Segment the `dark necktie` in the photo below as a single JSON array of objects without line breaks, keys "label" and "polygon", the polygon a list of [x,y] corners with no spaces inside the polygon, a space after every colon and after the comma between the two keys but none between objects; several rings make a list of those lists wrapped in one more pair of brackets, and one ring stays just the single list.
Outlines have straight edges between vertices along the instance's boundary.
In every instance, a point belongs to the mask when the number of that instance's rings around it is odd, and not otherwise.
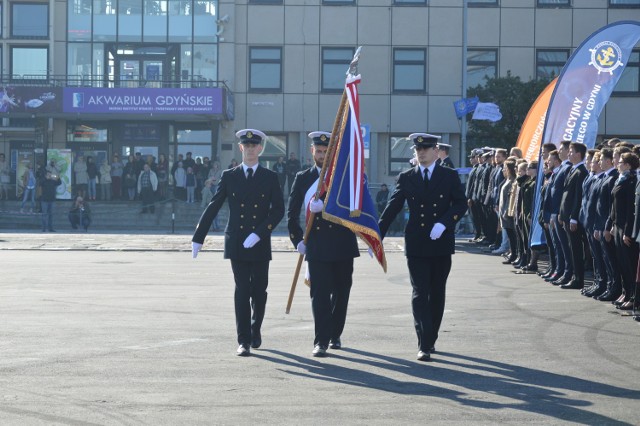
[{"label": "dark necktie", "polygon": [[429,181],[429,170],[425,168],[424,173],[424,179],[425,187],[428,187]]},{"label": "dark necktie", "polygon": [[248,168],[247,171],[247,178],[248,180],[252,180],[254,170],[252,168]]}]

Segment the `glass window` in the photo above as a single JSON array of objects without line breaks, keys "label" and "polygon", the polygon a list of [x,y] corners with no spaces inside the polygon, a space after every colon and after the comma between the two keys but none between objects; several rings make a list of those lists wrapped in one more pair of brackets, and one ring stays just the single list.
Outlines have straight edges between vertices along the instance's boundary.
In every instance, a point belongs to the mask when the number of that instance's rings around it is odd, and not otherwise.
[{"label": "glass window", "polygon": [[282,0],[249,0],[249,3],[252,4],[282,4]]},{"label": "glass window", "polygon": [[182,154],[185,158],[187,152],[192,152],[192,159],[207,157],[211,158],[212,148],[212,131],[203,129],[178,129],[176,137],[177,137],[178,146],[177,153]]},{"label": "glass window", "polygon": [[24,37],[29,38],[48,38],[49,21],[48,16],[49,12],[49,8],[48,4],[23,3],[11,3],[11,37],[20,38]]},{"label": "glass window", "polygon": [[394,0],[394,4],[397,5],[426,5],[426,0]]},{"label": "glass window", "polygon": [[609,5],[613,7],[640,7],[640,0],[609,0]]},{"label": "glass window", "polygon": [[213,81],[217,80],[217,45],[213,44],[193,44],[193,80],[209,81]]},{"label": "glass window", "polygon": [[11,47],[11,75],[13,79],[46,78],[48,75],[48,47]]},{"label": "glass window", "polygon": [[101,87],[104,76],[105,68],[104,63],[105,59],[104,48],[104,44],[100,43],[93,43],[92,72],[92,85],[96,87]]},{"label": "glass window", "polygon": [[618,95],[632,95],[636,96],[640,95],[640,50],[634,50],[631,54],[620,79],[616,85],[613,94]]},{"label": "glass window", "polygon": [[90,76],[92,67],[91,58],[91,43],[69,43],[67,49],[67,58],[68,62],[67,69],[67,73],[71,84],[81,84],[82,79]]},{"label": "glass window", "polygon": [[116,41],[116,27],[117,21],[116,16],[117,4],[117,0],[94,0],[93,7],[93,37],[94,41]]},{"label": "glass window", "polygon": [[483,6],[498,6],[498,0],[468,0],[468,5],[472,7]]},{"label": "glass window", "polygon": [[141,0],[118,0],[118,41],[141,41],[142,35],[142,4]]},{"label": "glass window", "polygon": [[348,5],[355,4],[355,0],[322,0],[322,4],[325,5]]},{"label": "glass window", "polygon": [[570,0],[537,0],[537,5],[540,6],[570,6]]},{"label": "glass window", "polygon": [[106,127],[99,127],[92,124],[84,123],[80,124],[69,124],[67,127],[67,142],[108,142],[108,132]]},{"label": "glass window", "polygon": [[250,47],[250,82],[249,87],[251,91],[281,92],[282,88],[282,49],[279,47]]},{"label": "glass window", "polygon": [[91,40],[91,16],[92,4],[91,0],[69,0],[67,4],[68,10],[68,41],[87,41]]},{"label": "glass window", "polygon": [[536,77],[539,79],[548,79],[550,80],[558,76],[567,61],[569,57],[569,50],[566,49],[562,50],[542,50],[538,49],[536,53]]},{"label": "glass window", "polygon": [[144,14],[143,35],[144,41],[166,42],[168,29],[167,4],[167,0],[144,0]]},{"label": "glass window", "polygon": [[389,175],[394,176],[403,171],[411,167],[409,160],[414,157],[414,152],[412,148],[413,144],[406,136],[391,136],[389,143]]},{"label": "glass window", "polygon": [[322,92],[341,92],[344,90],[346,75],[354,53],[354,48],[327,48],[322,48]]},{"label": "glass window", "polygon": [[393,92],[424,92],[426,89],[426,53],[425,49],[414,49],[396,48],[394,51],[394,63]]},{"label": "glass window", "polygon": [[192,41],[193,17],[191,7],[191,2],[178,0],[169,0],[169,42],[188,42]]},{"label": "glass window", "polygon": [[210,42],[216,40],[218,28],[216,21],[216,6],[215,1],[206,1],[196,0],[194,3],[194,42]]},{"label": "glass window", "polygon": [[469,49],[467,56],[467,83],[469,87],[483,86],[486,82],[486,78],[495,78],[497,75],[497,50],[489,50]]}]

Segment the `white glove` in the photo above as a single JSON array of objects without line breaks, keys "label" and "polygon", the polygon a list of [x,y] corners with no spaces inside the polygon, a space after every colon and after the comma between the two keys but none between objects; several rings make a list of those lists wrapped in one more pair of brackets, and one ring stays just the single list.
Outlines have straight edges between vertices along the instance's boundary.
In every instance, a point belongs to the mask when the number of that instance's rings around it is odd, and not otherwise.
[{"label": "white glove", "polygon": [[244,248],[251,248],[260,241],[260,237],[254,233],[251,233],[245,240],[243,244]]},{"label": "white glove", "polygon": [[198,253],[201,249],[202,248],[202,244],[194,242],[192,242],[192,256],[194,259],[197,258]]},{"label": "white glove", "polygon": [[306,254],[306,246],[304,243],[304,241],[300,241],[297,246],[296,248],[299,254],[304,255]]},{"label": "white glove", "polygon": [[368,253],[371,258],[375,257],[374,256],[374,254],[371,248],[369,246],[368,251]]},{"label": "white glove", "polygon": [[318,199],[316,200],[312,200],[310,203],[309,207],[311,212],[314,213],[318,213],[322,211],[324,206],[324,202],[322,200]]},{"label": "white glove", "polygon": [[434,224],[434,225],[430,234],[430,238],[433,240],[439,239],[446,228],[443,224],[439,223]]}]

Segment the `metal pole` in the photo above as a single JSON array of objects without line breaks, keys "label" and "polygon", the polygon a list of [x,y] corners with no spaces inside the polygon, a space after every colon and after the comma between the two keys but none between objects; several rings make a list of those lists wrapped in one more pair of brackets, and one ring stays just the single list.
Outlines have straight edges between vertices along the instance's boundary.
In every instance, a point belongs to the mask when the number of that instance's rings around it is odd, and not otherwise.
[{"label": "metal pole", "polygon": [[[462,49],[462,99],[465,99],[467,95],[467,4],[468,0],[463,0],[463,26]],[[467,131],[466,114],[462,116],[461,127],[461,134],[460,167],[466,166],[466,135]]]}]

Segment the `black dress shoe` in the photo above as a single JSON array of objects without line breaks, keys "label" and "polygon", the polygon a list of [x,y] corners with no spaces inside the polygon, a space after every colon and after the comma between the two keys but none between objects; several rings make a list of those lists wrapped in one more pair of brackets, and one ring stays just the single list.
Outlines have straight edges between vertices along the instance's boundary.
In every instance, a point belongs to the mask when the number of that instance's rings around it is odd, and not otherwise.
[{"label": "black dress shoe", "polygon": [[558,273],[554,273],[546,278],[545,277],[545,281],[550,282],[552,282],[560,278],[562,275]]},{"label": "black dress shoe", "polygon": [[640,315],[634,315],[633,318],[635,321],[640,322]]},{"label": "black dress shoe", "polygon": [[331,339],[329,344],[329,348],[333,349],[337,349],[337,350],[341,349],[341,340],[338,338],[334,339]]},{"label": "black dress shoe", "polygon": [[595,297],[594,298],[600,301],[611,302],[617,299],[617,296],[616,298],[615,294],[608,290],[607,289],[604,293],[599,296]]},{"label": "black dress shoe", "polygon": [[257,332],[252,333],[251,348],[252,348],[256,349],[260,347],[262,342],[261,338],[261,334],[259,331]]},{"label": "black dress shoe", "polygon": [[245,357],[250,355],[250,351],[249,346],[248,344],[240,344],[236,352],[236,355]]},{"label": "black dress shoe", "polygon": [[569,283],[562,285],[561,286],[562,289],[582,289],[584,286],[584,282],[579,280],[571,280]]},{"label": "black dress shoe", "polygon": [[326,357],[327,355],[327,346],[325,345],[318,344],[314,346],[312,353],[313,358],[314,357]]},{"label": "black dress shoe", "polygon": [[593,298],[596,298],[600,296],[606,292],[606,286],[602,285],[599,285],[591,291],[590,292],[589,296]]},{"label": "black dress shoe", "polygon": [[563,276],[552,282],[553,285],[560,286],[568,284],[571,282],[571,277],[569,276]]},{"label": "black dress shoe", "polygon": [[430,361],[430,355],[429,351],[425,352],[425,351],[420,350],[417,355],[417,360],[427,362],[425,361]]}]

